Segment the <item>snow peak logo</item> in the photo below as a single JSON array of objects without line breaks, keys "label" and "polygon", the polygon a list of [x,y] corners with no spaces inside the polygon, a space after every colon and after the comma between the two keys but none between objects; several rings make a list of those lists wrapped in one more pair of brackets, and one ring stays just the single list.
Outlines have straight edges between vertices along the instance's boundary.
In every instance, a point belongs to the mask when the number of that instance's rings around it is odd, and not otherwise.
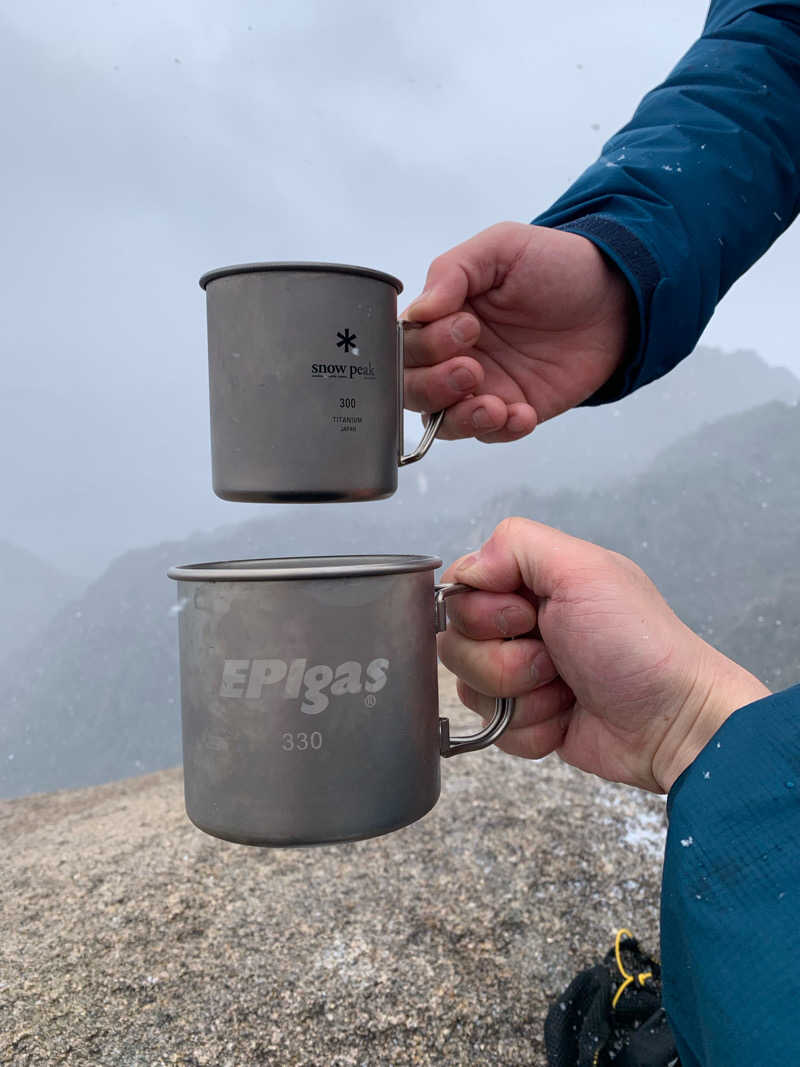
[{"label": "snow peak logo", "polygon": [[364,365],[332,363],[312,363],[311,372],[313,378],[330,378],[347,380],[360,379],[375,379],[375,368],[373,362],[369,361]]},{"label": "snow peak logo", "polygon": [[[369,361],[365,364],[343,363],[332,362],[312,363],[311,368],[312,378],[330,378],[343,380],[364,379],[375,379],[375,370],[373,362]],[[356,333],[351,333],[348,327],[341,331],[337,331],[336,347],[343,350],[344,355],[360,356]]]},{"label": "snow peak logo", "polygon": [[295,659],[289,662],[279,659],[225,660],[219,693],[221,697],[259,700],[265,687],[282,684],[284,699],[299,699],[302,695],[301,711],[310,715],[318,714],[329,706],[329,697],[365,692],[367,706],[374,706],[374,695],[386,686],[390,660],[376,657],[365,668],[358,661],[345,661],[335,668],[325,664],[308,666],[308,659]]}]

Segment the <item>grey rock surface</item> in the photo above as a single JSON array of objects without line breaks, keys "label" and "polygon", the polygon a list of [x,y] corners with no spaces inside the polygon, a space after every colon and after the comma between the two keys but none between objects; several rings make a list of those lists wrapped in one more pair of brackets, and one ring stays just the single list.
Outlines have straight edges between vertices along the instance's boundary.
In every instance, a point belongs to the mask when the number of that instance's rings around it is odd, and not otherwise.
[{"label": "grey rock surface", "polygon": [[[100,1067],[315,1065],[327,1067],[396,1064],[544,1065],[543,1022],[547,1008],[577,972],[603,956],[621,925],[630,928],[648,950],[657,950],[659,885],[665,820],[663,799],[606,783],[567,767],[553,757],[534,764],[492,750],[444,761],[442,798],[431,814],[415,825],[378,839],[348,845],[302,850],[262,850],[220,842],[193,828],[184,815],[180,770],[170,770],[103,786],[0,802],[3,873],[0,960],[0,1064],[18,1067],[61,1064]],[[451,678],[442,677],[442,709],[461,727],[474,721],[458,704]]]}]

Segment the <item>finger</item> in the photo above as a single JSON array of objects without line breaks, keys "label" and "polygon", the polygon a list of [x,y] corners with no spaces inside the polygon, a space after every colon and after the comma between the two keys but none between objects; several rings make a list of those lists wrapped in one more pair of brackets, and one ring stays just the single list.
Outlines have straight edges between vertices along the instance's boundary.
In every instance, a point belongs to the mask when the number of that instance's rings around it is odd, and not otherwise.
[{"label": "finger", "polygon": [[[461,357],[432,367],[409,369],[404,371],[404,405],[407,410],[423,412],[431,412],[447,408],[462,401],[473,394],[481,387],[484,375],[483,369],[477,361],[468,357]],[[501,401],[505,418],[505,404]]]},{"label": "finger", "polygon": [[521,636],[533,630],[536,625],[536,608],[531,602],[521,596],[478,592],[473,592],[468,595],[453,596],[447,600],[448,624],[465,636],[474,640],[500,639]]},{"label": "finger", "polygon": [[469,297],[484,293],[500,284],[519,257],[525,246],[535,237],[534,228],[516,223],[501,223],[490,227],[435,259],[429,268],[423,293],[406,309],[404,316],[410,321],[429,323],[458,311]]},{"label": "finger", "polygon": [[435,365],[456,356],[469,354],[480,335],[480,324],[476,316],[466,313],[457,313],[433,322],[421,329],[405,330],[403,340],[404,363],[407,368]]},{"label": "finger", "polygon": [[[575,699],[571,689],[558,677],[549,683],[516,699],[511,723],[496,743],[503,751],[525,758],[539,759],[560,748],[564,740]],[[495,712],[495,699],[480,693],[458,680],[457,692],[463,704],[479,714],[488,722]]]},{"label": "finger", "polygon": [[608,554],[606,550],[535,521],[518,517],[503,520],[479,551],[461,559],[448,570],[448,580],[461,582],[477,588],[499,592],[514,592],[523,586],[539,597],[549,597],[572,575],[579,572],[591,572],[606,565]]},{"label": "finger", "polygon": [[[507,407],[504,401],[495,396],[483,394],[478,396],[471,396],[449,406],[437,435],[440,440],[454,440],[472,437],[476,437],[480,434],[499,430],[505,423],[507,416]],[[410,382],[409,390],[406,394],[406,407],[411,410],[436,411],[438,406],[430,401],[437,394],[428,391],[426,382],[407,377],[405,381]],[[429,370],[420,369],[415,371],[406,371],[407,376],[428,374]]]},{"label": "finger", "polygon": [[[516,698],[512,721],[508,729],[523,730],[540,724],[555,716],[560,716],[571,709],[575,699],[572,690],[559,676],[548,683]],[[457,692],[463,704],[480,715],[486,721],[491,720],[495,710],[495,697],[478,691],[459,678],[457,682]]]},{"label": "finger", "polygon": [[507,421],[507,405],[501,398],[490,394],[480,394],[466,398],[448,409],[437,436],[445,441],[473,437],[480,439],[483,434],[499,432]]},{"label": "finger", "polygon": [[542,641],[534,638],[520,638],[513,640],[471,640],[455,630],[448,630],[438,636],[439,657],[446,667],[473,688],[487,695],[518,696],[557,677],[557,671]]},{"label": "finger", "polygon": [[536,427],[538,420],[535,410],[526,404],[505,404],[505,422],[501,423],[500,397],[489,394],[471,397],[449,408],[437,436],[441,439],[459,439],[472,436],[480,442],[488,444],[513,442],[527,435]]},{"label": "finger", "polygon": [[521,403],[507,404],[507,420],[502,429],[485,433],[475,433],[476,438],[483,443],[489,444],[500,443],[506,443],[518,440],[530,434],[536,427],[538,423],[538,417],[534,408],[527,404]]}]

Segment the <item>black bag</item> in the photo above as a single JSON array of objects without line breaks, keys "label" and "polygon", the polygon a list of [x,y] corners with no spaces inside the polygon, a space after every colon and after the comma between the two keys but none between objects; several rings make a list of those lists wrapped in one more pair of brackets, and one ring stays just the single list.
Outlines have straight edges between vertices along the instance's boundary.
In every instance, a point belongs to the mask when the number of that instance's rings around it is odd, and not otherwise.
[{"label": "black bag", "polygon": [[661,973],[659,964],[641,952],[638,943],[627,930],[620,930],[615,944],[600,964],[580,973],[548,1011],[545,1024],[545,1043],[549,1067],[679,1067],[680,1061],[661,1003]]}]

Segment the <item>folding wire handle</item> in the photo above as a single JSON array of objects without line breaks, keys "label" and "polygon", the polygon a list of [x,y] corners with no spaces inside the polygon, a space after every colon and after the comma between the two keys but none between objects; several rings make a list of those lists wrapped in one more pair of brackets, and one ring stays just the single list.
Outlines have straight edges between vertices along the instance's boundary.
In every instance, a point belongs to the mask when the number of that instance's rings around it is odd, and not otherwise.
[{"label": "folding wire handle", "polygon": [[[440,731],[440,753],[443,758],[484,748],[496,741],[511,722],[514,710],[514,697],[498,697],[495,702],[494,716],[484,729],[475,734],[459,737],[451,737],[449,719],[439,717]],[[447,628],[447,617],[446,598],[461,593],[471,591],[473,587],[460,583],[445,583],[435,586],[435,628],[437,633],[442,632]]]},{"label": "folding wire handle", "polygon": [[406,455],[402,454],[403,444],[403,379],[404,357],[404,335],[407,330],[420,329],[423,324],[399,320],[397,324],[398,336],[398,342],[397,346],[399,383],[398,389],[400,438],[399,445],[399,467],[408,465],[420,459],[427,453],[438,431],[445,414],[444,410],[431,415],[424,431],[422,438],[414,450]]}]

